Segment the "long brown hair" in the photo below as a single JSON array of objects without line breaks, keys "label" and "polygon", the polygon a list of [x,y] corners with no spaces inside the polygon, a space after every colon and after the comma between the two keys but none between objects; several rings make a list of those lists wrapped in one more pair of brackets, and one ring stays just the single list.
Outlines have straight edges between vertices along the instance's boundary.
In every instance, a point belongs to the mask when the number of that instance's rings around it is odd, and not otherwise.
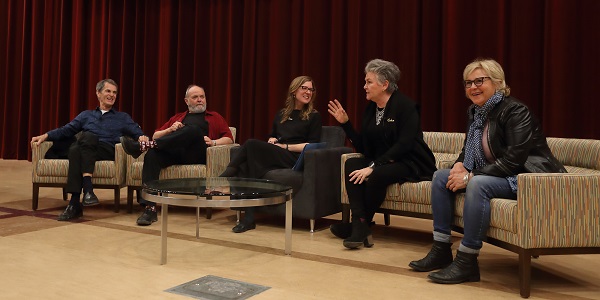
[{"label": "long brown hair", "polygon": [[281,123],[287,121],[295,107],[295,94],[298,89],[305,83],[309,81],[313,83],[313,87],[315,90],[312,94],[310,100],[308,104],[304,105],[301,111],[300,116],[302,120],[308,120],[310,113],[314,112],[313,104],[316,97],[316,87],[314,82],[312,78],[308,76],[298,76],[292,80],[289,87],[287,97],[285,103],[285,107],[281,110],[282,114]]}]

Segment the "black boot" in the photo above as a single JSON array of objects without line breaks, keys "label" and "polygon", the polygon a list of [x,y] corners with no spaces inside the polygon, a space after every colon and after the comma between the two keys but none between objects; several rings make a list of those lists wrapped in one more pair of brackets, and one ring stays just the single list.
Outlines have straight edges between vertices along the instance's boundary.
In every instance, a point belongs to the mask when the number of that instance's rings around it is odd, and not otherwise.
[{"label": "black boot", "polygon": [[352,232],[351,236],[346,239],[344,239],[343,244],[346,248],[353,249],[358,248],[363,245],[366,247],[372,247],[373,245],[371,233],[368,221],[362,221],[358,218],[354,219],[353,217],[352,224]]},{"label": "black boot", "polygon": [[[330,230],[336,237],[340,238],[345,239],[351,236],[352,234],[352,227],[351,223],[346,223],[342,222],[340,223],[334,224],[330,226]],[[370,223],[369,221],[369,227],[371,227],[375,225],[375,221],[371,221]]]},{"label": "black boot", "polygon": [[330,230],[336,237],[340,238],[345,239],[351,236],[352,232],[352,224],[350,223],[341,222],[341,223],[334,224],[330,226]]},{"label": "black boot", "polygon": [[458,251],[455,260],[447,267],[439,271],[430,273],[428,276],[433,282],[447,284],[456,284],[464,282],[475,282],[480,281],[480,275],[477,258],[479,254],[471,254]]},{"label": "black boot", "polygon": [[436,269],[445,268],[453,262],[453,257],[451,247],[452,243],[447,243],[438,241],[434,241],[433,245],[431,249],[427,255],[422,259],[410,262],[409,266],[416,271],[422,272],[426,272],[431,271]]}]

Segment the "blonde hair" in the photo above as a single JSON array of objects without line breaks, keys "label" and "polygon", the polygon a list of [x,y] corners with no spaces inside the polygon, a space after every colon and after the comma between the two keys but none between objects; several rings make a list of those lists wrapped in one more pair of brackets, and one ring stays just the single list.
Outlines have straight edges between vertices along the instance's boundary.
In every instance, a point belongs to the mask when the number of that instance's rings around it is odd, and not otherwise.
[{"label": "blonde hair", "polygon": [[503,95],[508,96],[510,95],[510,88],[507,84],[505,80],[505,75],[503,69],[499,63],[492,59],[477,58],[466,66],[463,73],[463,80],[466,80],[468,75],[469,75],[477,69],[481,69],[489,76],[496,87],[496,91],[500,91]]},{"label": "blonde hair", "polygon": [[304,105],[301,111],[300,116],[302,120],[308,120],[310,114],[314,111],[313,104],[316,97],[316,88],[315,84],[312,78],[308,76],[299,76],[294,78],[290,84],[288,91],[288,95],[285,102],[285,107],[281,110],[282,114],[281,123],[287,121],[295,107],[295,92],[305,83],[309,81],[313,83],[313,87],[315,90],[312,94],[309,104]]}]

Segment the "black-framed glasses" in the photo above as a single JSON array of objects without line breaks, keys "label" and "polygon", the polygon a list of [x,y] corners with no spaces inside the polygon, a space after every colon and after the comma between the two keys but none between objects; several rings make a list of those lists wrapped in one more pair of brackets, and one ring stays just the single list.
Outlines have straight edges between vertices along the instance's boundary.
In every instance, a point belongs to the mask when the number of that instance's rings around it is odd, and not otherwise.
[{"label": "black-framed glasses", "polygon": [[300,86],[301,90],[305,91],[309,90],[308,91],[315,93],[313,92],[316,92],[316,89],[314,88],[310,88],[307,86]]},{"label": "black-framed glasses", "polygon": [[490,79],[492,78],[485,76],[487,77],[480,77],[476,78],[473,80],[465,80],[464,79],[463,84],[465,88],[470,88],[474,83],[476,87],[477,87],[481,86],[485,80],[486,79]]}]

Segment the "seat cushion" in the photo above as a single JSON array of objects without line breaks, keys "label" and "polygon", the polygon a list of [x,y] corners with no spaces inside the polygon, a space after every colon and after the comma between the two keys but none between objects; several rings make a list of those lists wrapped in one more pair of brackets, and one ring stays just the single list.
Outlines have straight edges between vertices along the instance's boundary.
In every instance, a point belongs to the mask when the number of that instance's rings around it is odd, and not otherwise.
[{"label": "seat cushion", "polygon": [[303,181],[303,172],[295,171],[291,169],[275,169],[277,170],[272,170],[266,173],[263,177],[263,179],[272,180],[283,184],[291,186],[293,190],[293,195],[299,190],[302,185]]},{"label": "seat cushion", "polygon": [[[200,164],[194,164],[192,165],[175,165],[167,167],[162,169],[159,178],[162,179],[190,178],[206,178],[206,165]],[[127,185],[134,186],[141,186],[142,177],[143,161],[136,161],[131,164],[127,170],[128,174],[127,179]]]},{"label": "seat cushion", "polygon": [[[37,162],[37,175],[42,177],[46,176],[53,177],[68,177],[68,168],[69,164],[67,159],[42,159]],[[112,178],[116,176],[115,164],[114,161],[97,161],[95,165],[94,174],[94,178]]]}]

